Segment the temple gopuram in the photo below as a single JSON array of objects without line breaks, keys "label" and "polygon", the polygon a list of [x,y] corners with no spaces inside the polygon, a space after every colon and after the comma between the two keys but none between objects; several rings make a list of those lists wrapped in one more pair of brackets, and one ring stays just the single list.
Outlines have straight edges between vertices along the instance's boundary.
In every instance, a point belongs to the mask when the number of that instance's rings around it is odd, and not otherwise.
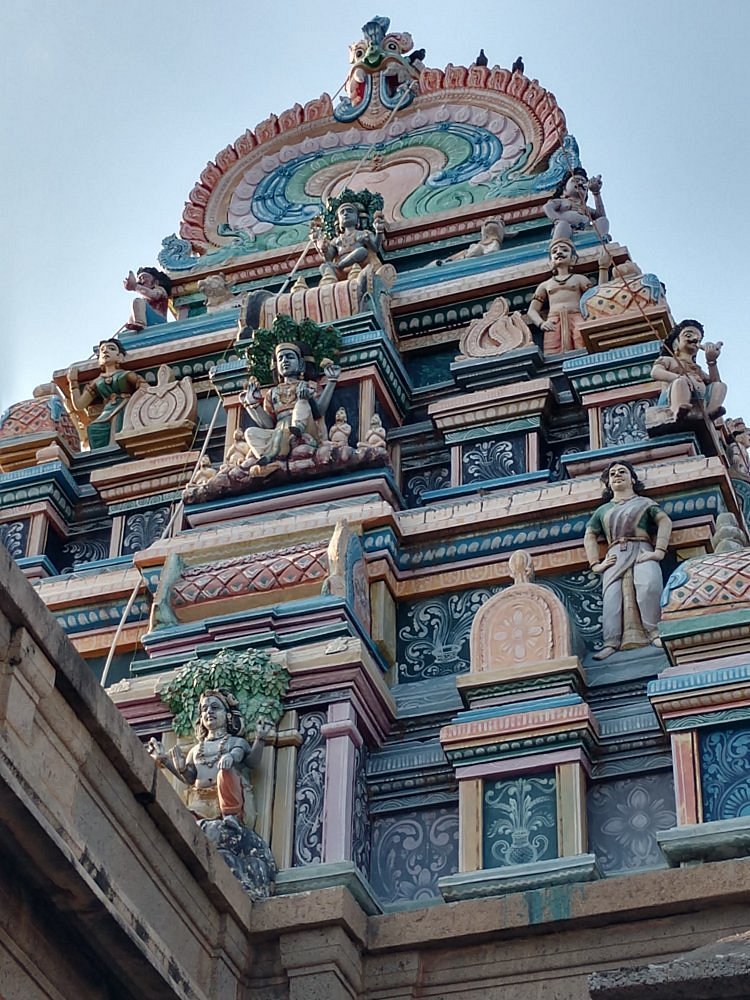
[{"label": "temple gopuram", "polygon": [[553,94],[516,64],[430,67],[410,35],[375,16],[351,46],[345,87],[272,115],[214,155],[188,194],[179,230],[124,280],[122,329],[87,329],[93,348],[0,417],[0,634],[0,789],[1,875],[0,994],[7,1000],[178,998],[182,1000],[480,1000],[658,1000],[750,997],[750,430],[724,407],[733,333],[711,329],[711,317],[684,318],[647,262],[630,258],[625,220],[607,219],[605,181],[571,135]]}]

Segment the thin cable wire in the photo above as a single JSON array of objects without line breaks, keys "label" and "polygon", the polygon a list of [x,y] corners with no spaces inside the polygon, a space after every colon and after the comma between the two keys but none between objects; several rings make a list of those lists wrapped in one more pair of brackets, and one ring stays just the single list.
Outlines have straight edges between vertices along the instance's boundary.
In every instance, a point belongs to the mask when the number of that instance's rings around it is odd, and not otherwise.
[{"label": "thin cable wire", "polygon": [[[108,679],[110,668],[115,655],[117,644],[131,610],[144,583],[142,577],[136,583],[123,612],[112,640],[101,678],[101,686],[104,688]],[[219,397],[208,428],[201,450],[191,477],[191,481],[200,467],[203,458],[207,450],[222,402],[221,396],[214,387]],[[177,518],[181,514],[184,507],[184,499],[182,496],[176,505],[168,522],[162,531],[157,541],[161,541],[168,537]]]}]

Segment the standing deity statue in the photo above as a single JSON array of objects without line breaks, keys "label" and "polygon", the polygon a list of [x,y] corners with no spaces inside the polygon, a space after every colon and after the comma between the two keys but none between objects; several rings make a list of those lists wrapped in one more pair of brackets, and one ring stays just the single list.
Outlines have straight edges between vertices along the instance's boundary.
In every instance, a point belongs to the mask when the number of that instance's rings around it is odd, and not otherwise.
[{"label": "standing deity statue", "polygon": [[[580,303],[582,295],[593,286],[590,280],[583,275],[575,273],[572,269],[578,257],[575,247],[569,238],[556,238],[550,243],[549,254],[552,276],[537,287],[527,314],[528,320],[544,331],[543,350],[545,355],[562,353],[585,347],[579,328],[583,320],[580,310]],[[599,283],[605,283],[607,275],[607,266],[604,256],[599,260]],[[546,319],[540,311],[546,307]]]},{"label": "standing deity statue", "polygon": [[[689,319],[678,323],[667,336],[661,355],[652,367],[651,376],[654,380],[662,383],[662,393],[658,405],[668,405],[676,422],[693,414],[700,415],[704,406],[709,419],[716,419],[725,413],[723,404],[728,387],[720,380],[717,361],[723,342],[703,343],[704,329],[699,322]],[[700,367],[696,360],[699,349],[704,351],[708,368],[707,372]]]},{"label": "standing deity statue", "polygon": [[186,804],[197,818],[209,820],[222,819],[239,826],[252,827],[256,818],[251,785],[246,772],[257,767],[262,756],[265,738],[272,727],[259,719],[252,746],[242,735],[243,723],[236,698],[228,691],[205,691],[200,698],[196,734],[198,741],[185,755],[178,744],[167,753],[161,743],[152,738],[147,745],[148,751],[160,766],[165,768],[187,787]]},{"label": "standing deity statue", "polygon": [[[591,569],[602,577],[603,601],[602,625],[604,646],[593,658],[603,660],[617,651],[641,647],[649,644],[662,645],[658,635],[658,623],[660,616],[660,600],[663,584],[660,563],[666,553],[673,523],[656,503],[643,495],[644,487],[631,463],[618,460],[610,464],[601,475],[604,503],[596,509],[585,528],[584,547]],[[598,538],[604,536],[608,547],[605,557],[600,560]]]},{"label": "standing deity statue", "polygon": [[325,260],[320,269],[322,277],[321,283],[330,283],[347,278],[353,278],[367,265],[379,266],[384,230],[384,220],[382,211],[376,211],[373,215],[373,229],[368,228],[369,216],[362,203],[351,200],[344,200],[338,205],[335,215],[335,235],[331,238],[324,231],[323,219],[319,216],[311,221],[311,238]]},{"label": "standing deity statue", "polygon": [[[580,167],[576,167],[570,175],[561,181],[552,198],[544,206],[544,212],[554,224],[551,239],[553,241],[560,238],[571,239],[574,231],[580,231],[592,227],[602,239],[609,240],[609,222],[606,215],[601,195],[602,181],[600,176],[588,177],[586,171]],[[587,206],[587,197],[590,192],[594,197],[594,207]]]},{"label": "standing deity statue", "polygon": [[138,293],[131,306],[131,314],[124,328],[133,331],[138,331],[148,326],[165,323],[167,319],[168,304],[172,288],[171,280],[165,273],[155,268],[145,267],[139,269],[135,275],[131,270],[123,283],[126,290]]},{"label": "standing deity statue", "polygon": [[78,381],[78,366],[71,366],[67,373],[73,411],[82,415],[87,426],[88,442],[91,449],[104,447],[113,443],[115,433],[122,428],[124,409],[128,400],[137,389],[147,384],[139,374],[120,368],[127,352],[115,337],[101,340],[98,346],[98,358],[101,369],[100,375],[80,389]]},{"label": "standing deity statue", "polygon": [[257,380],[250,378],[247,389],[240,394],[240,399],[253,425],[244,432],[252,461],[260,474],[266,475],[278,467],[275,460],[288,458],[296,438],[316,447],[328,436],[322,420],[328,407],[341,371],[340,367],[327,359],[322,362],[324,378],[323,387],[314,378],[314,367],[306,345],[295,341],[275,345],[273,369],[277,384],[263,393]]}]

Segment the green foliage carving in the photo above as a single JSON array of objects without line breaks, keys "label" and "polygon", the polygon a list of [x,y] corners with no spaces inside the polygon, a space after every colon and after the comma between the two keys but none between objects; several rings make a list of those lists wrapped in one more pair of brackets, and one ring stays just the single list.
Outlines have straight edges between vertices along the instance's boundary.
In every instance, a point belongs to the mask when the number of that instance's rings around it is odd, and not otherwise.
[{"label": "green foliage carving", "polygon": [[254,331],[252,342],[246,352],[249,374],[255,377],[261,385],[269,385],[273,382],[272,367],[273,353],[277,344],[282,342],[301,341],[308,345],[316,366],[320,368],[322,361],[327,358],[335,361],[341,349],[341,334],[331,326],[322,327],[307,317],[298,322],[286,315],[275,316],[270,329],[262,328]]},{"label": "green foliage carving", "polygon": [[183,737],[192,734],[198,717],[198,708],[201,695],[208,690],[224,689],[235,695],[247,730],[251,732],[258,718],[277,723],[283,712],[282,699],[288,687],[290,677],[287,669],[272,660],[266,652],[252,649],[239,652],[234,650],[223,649],[210,659],[195,658],[184,665],[159,694],[173,714],[173,729],[177,735]]},{"label": "green foliage carving", "polygon": [[346,187],[337,196],[328,198],[325,204],[322,217],[324,234],[330,239],[337,235],[337,214],[339,207],[343,204],[354,204],[358,207],[360,218],[360,223],[363,228],[373,229],[375,213],[384,211],[384,198],[378,193],[373,193],[366,189],[356,192]]}]

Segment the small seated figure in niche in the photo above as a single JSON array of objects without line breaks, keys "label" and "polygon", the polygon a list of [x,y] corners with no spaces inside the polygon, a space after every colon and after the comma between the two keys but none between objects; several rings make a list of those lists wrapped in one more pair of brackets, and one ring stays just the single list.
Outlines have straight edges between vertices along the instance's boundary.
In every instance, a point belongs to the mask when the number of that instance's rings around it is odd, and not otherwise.
[{"label": "small seated figure in niche", "polygon": [[209,820],[222,819],[238,826],[252,827],[255,820],[255,810],[251,785],[247,773],[258,766],[262,756],[265,739],[271,728],[269,723],[259,719],[252,746],[242,735],[243,722],[235,696],[224,690],[208,690],[200,698],[196,734],[198,741],[185,756],[179,744],[167,752],[159,741],[152,738],[146,747],[158,765],[166,769],[188,787],[185,798],[186,804],[198,819]]},{"label": "small seated figure in niche", "polygon": [[[580,310],[581,296],[592,287],[591,281],[583,275],[575,273],[572,268],[579,256],[571,240],[567,238],[556,238],[550,243],[549,252],[552,276],[537,287],[527,313],[528,320],[544,331],[543,350],[544,355],[564,353],[586,347],[579,329],[583,319]],[[607,276],[607,262],[603,254],[599,261],[599,283],[604,284]],[[546,306],[546,319],[541,313]]]},{"label": "small seated figure in niche", "polygon": [[349,446],[349,441],[352,430],[351,426],[347,420],[347,413],[345,408],[341,407],[336,411],[334,424],[330,427],[329,436],[331,445],[335,447],[341,448]]},{"label": "small seated figure in niche", "polygon": [[[690,416],[700,417],[704,408],[709,418],[714,421],[726,413],[723,404],[728,387],[720,380],[717,362],[723,343],[703,343],[704,331],[702,324],[689,318],[676,325],[667,337],[660,356],[652,367],[651,376],[654,380],[663,383],[662,393],[657,404],[668,406],[675,422]],[[707,372],[699,366],[696,359],[699,349],[704,351],[708,368]]]},{"label": "small seated figure in niche", "polygon": [[[545,204],[543,209],[548,218],[553,222],[552,241],[559,238],[572,239],[573,232],[593,228],[603,240],[609,241],[609,224],[601,197],[602,179],[599,175],[589,178],[583,167],[576,167],[570,175],[561,181],[551,199]],[[594,196],[594,207],[587,206],[587,199],[589,192]]]},{"label": "small seated figure in niche", "polygon": [[[672,527],[671,520],[654,501],[643,495],[644,487],[632,465],[625,461],[618,460],[611,463],[601,474],[603,504],[597,508],[587,524],[584,536],[584,547],[591,569],[602,578],[603,601],[602,624],[604,646],[593,658],[602,661],[617,651],[652,645],[659,646],[658,627],[663,580],[659,564],[666,554]],[[607,541],[607,554],[600,561],[598,540],[601,535]]]},{"label": "small seated figure in niche", "polygon": [[201,459],[190,481],[190,485],[201,485],[210,482],[218,473],[212,468],[210,458],[205,454]]},{"label": "small seated figure in niche", "polygon": [[223,465],[230,468],[240,466],[247,458],[249,454],[249,447],[245,440],[244,432],[238,428],[233,435],[233,441],[226,453]]},{"label": "small seated figure in niche", "polygon": [[360,442],[360,446],[379,449],[386,449],[386,430],[382,423],[382,419],[376,411],[372,416],[370,424],[365,437],[365,441]]},{"label": "small seated figure in niche", "polygon": [[135,372],[124,370],[121,366],[127,352],[115,337],[100,341],[97,350],[101,374],[81,389],[78,382],[79,372],[77,366],[71,366],[67,372],[72,409],[83,416],[87,426],[88,444],[91,449],[102,448],[114,443],[114,434],[122,428],[124,410],[129,398],[142,386],[146,385],[145,380]]},{"label": "small seated figure in niche", "polygon": [[482,223],[480,240],[467,248],[437,262],[441,264],[464,259],[477,258],[487,254],[496,252],[501,249],[505,236],[505,224],[501,217],[487,219]]},{"label": "small seated figure in niche", "polygon": [[275,347],[273,369],[277,384],[264,393],[255,379],[249,380],[247,389],[240,394],[240,399],[253,425],[244,432],[250,453],[244,467],[250,463],[254,466],[253,474],[267,475],[279,467],[278,459],[286,459],[295,445],[306,444],[312,453],[328,437],[323,420],[342,369],[326,358],[322,363],[325,381],[322,387],[314,379],[315,373],[312,359],[306,346],[299,342],[282,342]]},{"label": "small seated figure in niche", "polygon": [[132,303],[130,316],[125,325],[125,329],[138,332],[148,326],[165,323],[167,320],[168,304],[172,288],[171,280],[164,272],[152,267],[139,268],[136,275],[131,270],[123,283],[126,290],[138,293]]},{"label": "small seated figure in niche", "polygon": [[372,229],[367,228],[368,216],[362,204],[351,201],[343,201],[336,210],[336,234],[331,240],[324,234],[322,219],[318,216],[311,222],[311,236],[317,248],[325,259],[320,268],[322,284],[353,278],[368,264],[376,266],[382,263],[380,255],[382,247],[384,228],[384,217],[382,211],[374,212]]}]

